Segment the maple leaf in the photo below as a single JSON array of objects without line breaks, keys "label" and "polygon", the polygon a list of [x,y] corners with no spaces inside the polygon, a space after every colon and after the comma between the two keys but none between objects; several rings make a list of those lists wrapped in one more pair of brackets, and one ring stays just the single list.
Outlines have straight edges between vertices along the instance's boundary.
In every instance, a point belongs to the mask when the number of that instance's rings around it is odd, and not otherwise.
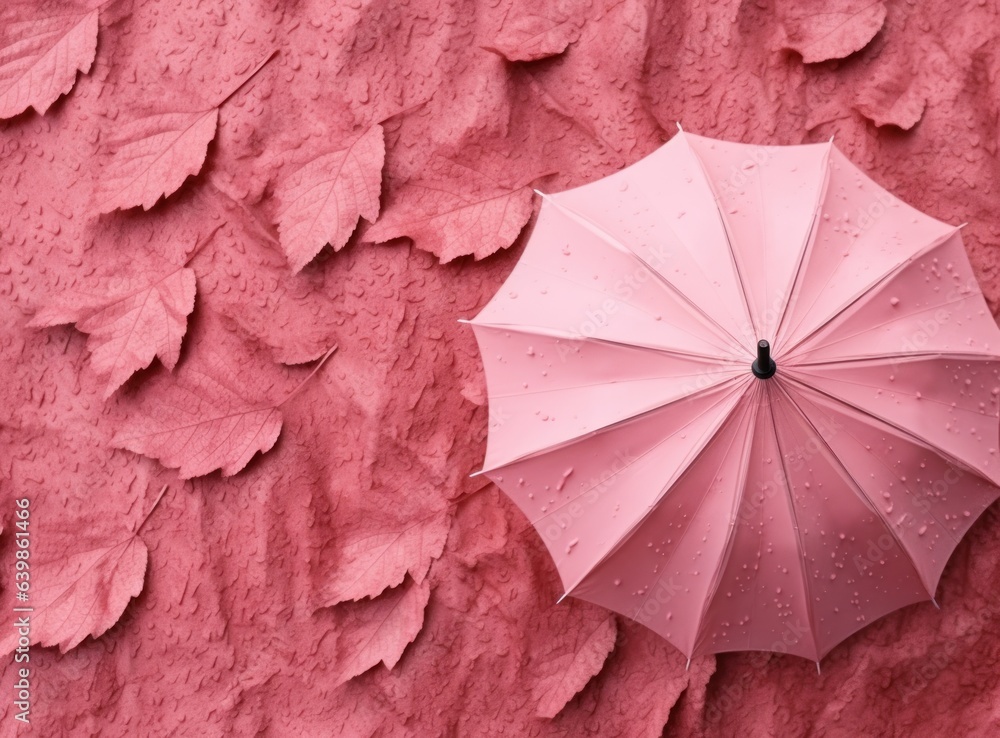
[{"label": "maple leaf", "polygon": [[[30,607],[30,643],[47,647],[57,645],[64,654],[89,636],[99,637],[118,621],[129,602],[142,591],[148,559],[148,549],[138,534],[168,488],[164,486],[145,517],[133,531],[123,532],[118,542],[108,543],[102,530],[107,524],[69,519],[46,519],[43,524],[45,551],[54,554],[49,558],[40,558],[37,554],[31,558],[29,601],[20,604]],[[11,654],[18,644],[18,632],[12,632],[0,641],[0,654]]]},{"label": "maple leaf", "polygon": [[351,540],[344,546],[344,560],[323,588],[321,596],[324,606],[334,605],[344,601],[375,597],[386,589],[398,586],[407,574],[418,584],[422,583],[431,563],[442,554],[450,525],[450,516],[437,513],[397,531],[379,532]]},{"label": "maple leaf", "polygon": [[617,627],[614,615],[603,615],[595,627],[587,627],[590,623],[574,623],[575,627],[565,635],[565,639],[549,652],[539,667],[546,675],[535,684],[532,697],[537,701],[537,716],[549,718],[555,717],[576,694],[601,670],[606,659],[613,649],[617,636]]},{"label": "maple leaf", "polygon": [[359,216],[373,223],[378,215],[385,150],[382,126],[374,125],[345,148],[319,157],[304,166],[278,187],[276,193],[281,205],[277,218],[282,247],[294,273],[299,272],[328,242],[335,251],[342,249],[356,226]]},{"label": "maple leaf", "polygon": [[280,407],[294,397],[337,348],[331,347],[302,383],[281,402],[256,405],[249,403],[235,387],[241,383],[220,367],[213,367],[214,371],[194,369],[160,393],[155,407],[146,406],[143,410],[130,416],[112,439],[111,445],[159,460],[164,466],[177,469],[182,480],[221,470],[224,477],[241,471],[255,454],[268,452],[277,440],[282,426]]},{"label": "maple leaf", "polygon": [[510,246],[522,230],[532,213],[532,191],[529,187],[505,188],[479,172],[451,163],[443,174],[452,174],[448,179],[409,180],[395,192],[382,217],[364,234],[364,240],[378,243],[405,236],[410,237],[418,248],[433,253],[444,263],[465,255],[474,255],[477,260]]},{"label": "maple leaf", "polygon": [[10,118],[32,107],[40,114],[44,114],[57,99],[71,90],[76,80],[77,72],[88,73],[95,57],[98,31],[98,9],[84,14],[58,16],[36,20],[5,23],[0,54],[0,118]]},{"label": "maple leaf", "polygon": [[395,667],[406,648],[416,637],[423,626],[424,612],[430,596],[430,582],[397,587],[375,599],[341,605],[338,609],[337,671],[339,684],[345,682],[363,673],[380,662],[389,670]]},{"label": "maple leaf", "polygon": [[103,170],[95,192],[97,213],[104,213],[140,206],[147,211],[162,197],[168,197],[178,190],[187,178],[199,174],[206,158],[208,146],[215,137],[220,107],[257,74],[277,52],[273,52],[243,77],[239,84],[218,103],[210,108],[189,112],[170,112],[151,115],[129,122],[111,145],[112,155]]},{"label": "maple leaf", "polygon": [[[155,356],[169,370],[173,370],[179,360],[181,345],[187,329],[187,318],[193,310],[196,291],[196,276],[194,271],[186,266],[222,226],[216,226],[195,248],[182,266],[151,284],[112,298],[75,293],[63,294],[37,312],[28,325],[32,327],[48,327],[75,322],[78,330],[89,335],[87,344],[93,368],[105,383],[104,399],[110,397],[136,372],[149,366]],[[107,291],[121,291],[109,286]],[[124,281],[119,277],[114,283]]]},{"label": "maple leaf", "polygon": [[73,322],[81,332],[89,334],[88,345],[94,370],[106,382],[104,398],[108,398],[134,373],[149,366],[155,356],[171,371],[179,359],[181,344],[187,328],[187,316],[193,311],[196,288],[195,271],[182,267],[149,286],[118,299],[97,310],[54,308],[40,311],[29,324],[34,327],[45,327]]},{"label": "maple leaf", "polygon": [[832,4],[828,3],[803,5],[797,0],[793,0],[777,10],[786,34],[785,47],[796,51],[803,56],[803,63],[814,63],[843,58],[861,49],[869,43],[883,26],[887,12],[886,7],[881,0],[840,0]]}]

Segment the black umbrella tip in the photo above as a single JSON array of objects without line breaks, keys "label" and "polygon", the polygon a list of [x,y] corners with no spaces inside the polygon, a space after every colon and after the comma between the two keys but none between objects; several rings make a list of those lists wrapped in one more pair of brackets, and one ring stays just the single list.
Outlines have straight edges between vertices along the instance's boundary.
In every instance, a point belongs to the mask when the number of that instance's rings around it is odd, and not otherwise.
[{"label": "black umbrella tip", "polygon": [[764,379],[772,377],[776,372],[776,365],[770,354],[770,343],[766,340],[762,339],[757,342],[757,359],[752,363],[751,368],[753,373],[757,378]]}]

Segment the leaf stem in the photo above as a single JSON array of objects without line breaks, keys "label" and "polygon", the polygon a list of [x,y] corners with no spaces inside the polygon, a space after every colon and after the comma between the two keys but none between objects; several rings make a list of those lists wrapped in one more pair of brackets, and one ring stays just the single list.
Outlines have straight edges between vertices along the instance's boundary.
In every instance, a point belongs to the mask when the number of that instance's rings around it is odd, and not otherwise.
[{"label": "leaf stem", "polygon": [[220,107],[233,97],[242,88],[272,59],[278,54],[278,49],[276,48],[254,67],[235,88],[216,104],[216,108]]},{"label": "leaf stem", "polygon": [[279,408],[292,399],[300,392],[308,381],[317,373],[327,360],[337,349],[339,345],[335,344],[324,354],[317,365],[309,374],[285,399],[280,402],[277,406]]},{"label": "leaf stem", "polygon": [[154,503],[135,531],[135,535],[138,535],[149,518],[158,505],[161,500],[168,489],[170,485],[165,484],[159,493]]},{"label": "leaf stem", "polygon": [[205,245],[210,242],[215,234],[225,225],[221,223],[214,228],[200,241],[196,242],[195,247],[185,260],[182,267],[187,267],[192,260],[201,252]]}]

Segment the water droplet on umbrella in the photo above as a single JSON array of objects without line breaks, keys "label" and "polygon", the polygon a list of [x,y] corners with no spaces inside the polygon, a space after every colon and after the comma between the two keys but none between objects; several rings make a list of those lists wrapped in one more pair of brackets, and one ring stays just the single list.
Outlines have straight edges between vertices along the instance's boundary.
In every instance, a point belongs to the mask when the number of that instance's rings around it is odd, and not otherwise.
[{"label": "water droplet on umbrella", "polygon": [[573,470],[572,468],[567,468],[563,473],[561,478],[556,486],[556,491],[562,491],[565,483],[568,477],[572,474]]}]

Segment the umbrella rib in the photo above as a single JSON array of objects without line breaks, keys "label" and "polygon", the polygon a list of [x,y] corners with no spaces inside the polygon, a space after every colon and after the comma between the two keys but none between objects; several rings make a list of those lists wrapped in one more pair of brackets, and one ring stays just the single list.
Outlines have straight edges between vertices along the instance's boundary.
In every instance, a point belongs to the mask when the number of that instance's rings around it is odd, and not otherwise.
[{"label": "umbrella rib", "polygon": [[[573,385],[528,391],[527,390],[503,394],[499,393],[490,395],[490,399],[505,399],[517,397],[537,395],[559,392],[569,390],[581,390],[596,387],[612,385],[621,385],[658,380],[677,379],[692,377],[710,376],[708,372],[695,372],[690,374],[662,375],[647,377],[638,377],[630,379],[607,381]],[[716,373],[720,374],[733,372],[735,369],[719,369]],[[719,383],[735,377],[728,376],[715,383]],[[710,387],[714,385],[706,385]]]},{"label": "umbrella rib", "polygon": [[[754,585],[753,595],[751,600],[750,617],[751,624],[756,622],[755,616],[756,612],[759,588]],[[760,562],[763,545],[763,535],[759,535],[757,543],[758,543],[756,561]],[[758,412],[755,418],[755,428],[754,432],[756,435],[757,421],[760,410],[760,395],[766,392],[765,388],[759,388],[758,394]],[[763,530],[764,514],[764,506],[762,503],[758,508],[760,523],[760,529]],[[748,629],[745,650],[751,650],[752,634],[752,625],[750,630]],[[748,471],[750,465],[753,461],[752,446],[751,444],[751,452],[748,462]]]},{"label": "umbrella rib", "polygon": [[[609,295],[605,292],[585,283],[572,279],[567,276],[549,271],[529,262],[525,262],[525,266],[535,270],[552,278],[556,278],[567,282],[577,287],[587,291],[594,292],[608,299]],[[655,320],[657,316],[633,303],[627,303],[633,308]],[[700,340],[706,340],[692,332],[685,329],[676,323],[672,323],[673,326],[684,333]],[[728,349],[732,350],[732,345],[728,345]],[[724,340],[722,344],[727,344]],[[652,267],[648,268],[652,271]]]},{"label": "umbrella rib", "polygon": [[[836,340],[820,343],[811,347],[807,352],[822,349],[827,349],[837,344],[851,339],[903,319],[908,319],[932,309],[939,310],[952,305],[955,305],[970,299],[974,299],[977,295],[976,293],[971,293],[958,299],[930,306],[922,310],[906,314],[901,314],[895,317],[877,324],[871,324],[863,329],[849,335],[839,337]],[[795,359],[791,355],[789,359]]]},{"label": "umbrella rib", "polygon": [[[917,395],[900,389],[890,388],[839,378],[835,378],[833,381],[858,387],[869,389],[874,389],[908,397],[917,400]],[[927,402],[946,407],[953,407],[953,403],[922,396],[918,399],[922,402]],[[975,411],[968,408],[959,408],[964,412],[971,413],[975,413]],[[957,403],[954,403],[954,409],[959,409]],[[808,374],[810,372],[803,372],[797,367],[800,373]]]},{"label": "umbrella rib", "polygon": [[[759,410],[759,403],[752,400],[747,403],[747,415],[752,414],[749,430],[744,441],[742,456],[743,462],[740,466],[740,476],[730,515],[729,525],[730,531],[727,537],[726,544],[713,572],[711,582],[700,612],[697,626],[695,630],[693,651],[697,652],[703,626],[710,606],[717,594],[725,571],[729,563],[734,545],[734,530],[746,493],[746,482],[750,461],[752,454],[753,430]],[[758,395],[762,389],[758,382],[754,387],[753,392]]]},{"label": "umbrella rib", "polygon": [[[732,341],[731,348],[741,348],[741,343],[732,333],[713,318],[662,274],[625,243],[619,240],[585,216],[573,209],[556,201],[552,196],[543,194],[543,201],[552,203],[557,211],[581,224],[611,246],[630,255],[643,267],[653,274],[655,278],[694,310],[700,316],[721,333],[720,337],[727,337]],[[684,247],[684,242],[674,233],[677,242]]]},{"label": "umbrella rib", "polygon": [[844,399],[814,387],[793,376],[791,372],[786,371],[783,376],[787,380],[804,388],[850,408],[875,421],[891,428],[907,439],[945,459],[950,463],[996,486],[997,482],[991,479],[983,472],[975,469],[967,462],[955,456],[946,450],[896,424]]},{"label": "umbrella rib", "polygon": [[[621,419],[585,433],[524,454],[514,459],[489,469],[484,469],[481,473],[494,473],[502,470],[511,465],[555,451],[580,442],[597,435],[612,432],[621,426],[662,410],[677,401],[672,400],[632,416]],[[556,507],[552,508],[536,521],[532,521],[532,526],[570,504],[603,482],[598,483]],[[699,395],[721,391],[724,386],[730,379],[713,386],[707,387],[697,393]],[[696,419],[692,419],[678,430],[688,427]],[[651,448],[656,448],[668,439],[664,439]],[[729,393],[738,389],[735,387],[725,391]],[[725,398],[720,398],[716,405],[721,404]],[[634,460],[638,461],[646,453]],[[630,465],[631,461],[622,470]],[[610,475],[608,479],[616,475]]]},{"label": "umbrella rib", "polygon": [[644,350],[661,354],[689,359],[702,360],[719,364],[743,365],[738,360],[725,357],[715,356],[645,344],[633,343],[595,336],[577,335],[558,329],[521,323],[513,324],[477,322],[473,320],[470,325],[501,331],[511,331],[533,335],[556,337],[572,341],[583,341]]},{"label": "umbrella rib", "polygon": [[[665,565],[663,571],[657,574],[655,579],[639,606],[636,610],[634,615],[629,617],[633,620],[637,620],[638,615],[642,610],[652,595],[654,590],[662,580],[664,574],[667,570]],[[678,549],[680,546],[680,542],[684,540],[693,529],[693,523],[698,514],[701,510],[709,496],[710,489],[708,489],[699,501],[696,509],[690,520],[689,524],[684,530],[678,542]],[[676,480],[673,486],[680,484],[686,476],[690,473],[693,462]],[[738,439],[734,438],[730,441],[726,456],[732,449]],[[700,626],[700,620],[694,634],[696,642]],[[690,658],[691,653],[684,654]],[[720,469],[724,460],[719,466]]]},{"label": "umbrella rib", "polygon": [[756,324],[755,316],[747,294],[745,282],[733,244],[728,222],[725,216],[717,194],[703,162],[683,132],[680,132],[693,157],[697,163],[708,188],[713,197],[717,212],[723,227],[728,249],[740,288],[745,309],[756,336],[760,328]]},{"label": "umbrella rib", "polygon": [[1000,362],[1000,355],[994,354],[956,352],[946,351],[920,351],[907,353],[870,355],[866,356],[846,357],[809,362],[795,362],[794,368],[798,370],[806,368],[832,366],[840,364],[851,364],[868,363],[874,365],[886,363],[903,363],[899,360],[916,361],[928,358],[936,358],[960,361],[987,361]]},{"label": "umbrella rib", "polygon": [[574,590],[597,568],[610,558],[636,533],[652,512],[661,502],[665,496],[684,472],[701,457],[705,449],[731,415],[740,402],[736,402],[730,410],[712,427],[705,434],[699,447],[683,461],[673,482],[665,484],[656,498],[648,507],[645,513],[632,523],[628,528],[590,567],[589,571],[584,574],[572,585],[567,589],[563,596],[571,595]]},{"label": "umbrella rib", "polygon": [[[905,260],[898,263],[886,272],[867,285],[856,295],[803,337],[790,345],[786,353],[786,360],[793,357],[797,349],[863,298],[875,291],[897,275],[919,258],[924,257],[945,243],[956,234],[961,231],[957,228],[953,230],[912,254]],[[836,270],[832,270],[822,289],[817,290],[815,298],[804,314],[809,312],[826,289]],[[855,249],[864,237],[854,244]],[[801,325],[801,321],[795,327]]]},{"label": "umbrella rib", "polygon": [[904,555],[930,599],[934,599],[934,593],[929,587],[922,573],[906,547],[890,523],[883,516],[875,503],[871,501],[861,485],[822,435],[786,390],[786,395],[804,420],[810,427],[818,440],[828,452],[831,458],[846,476],[854,488],[855,495],[865,503],[891,535]]},{"label": "umbrella rib", "polygon": [[[799,567],[806,600],[805,606],[816,659],[820,658],[819,654],[818,631],[815,621],[812,603],[813,599],[808,575],[805,551],[801,538],[801,532],[793,498],[791,481],[781,443],[777,431],[777,423],[775,417],[773,404],[769,402],[768,406],[774,439],[785,480],[786,499],[792,519],[796,545],[800,563]],[[782,391],[788,398],[788,393],[779,383],[775,383],[775,391]]]},{"label": "umbrella rib", "polygon": [[789,308],[794,298],[798,296],[800,282],[807,255],[812,252],[810,246],[814,244],[822,206],[825,201],[829,183],[831,154],[833,149],[833,141],[831,137],[823,163],[823,169],[821,174],[823,181],[819,189],[813,218],[799,254],[794,275],[788,294],[780,311],[780,317],[775,333],[775,342],[779,342],[786,318],[789,314]]},{"label": "umbrella rib", "polygon": [[[949,538],[957,545],[959,541],[948,527],[933,513],[933,506],[928,508],[928,512],[941,529],[945,531]],[[894,470],[878,457],[869,450],[865,448],[865,453],[873,460],[892,475],[896,476]],[[806,418],[806,413],[798,404],[785,388],[785,393],[801,415]],[[865,444],[848,431],[844,431],[859,447],[864,448]],[[865,499],[880,517],[882,517],[878,511],[877,506],[865,494]],[[910,488],[903,482],[904,489],[912,496]],[[834,453],[829,444],[824,444]],[[809,424],[815,429],[814,423]]]}]

